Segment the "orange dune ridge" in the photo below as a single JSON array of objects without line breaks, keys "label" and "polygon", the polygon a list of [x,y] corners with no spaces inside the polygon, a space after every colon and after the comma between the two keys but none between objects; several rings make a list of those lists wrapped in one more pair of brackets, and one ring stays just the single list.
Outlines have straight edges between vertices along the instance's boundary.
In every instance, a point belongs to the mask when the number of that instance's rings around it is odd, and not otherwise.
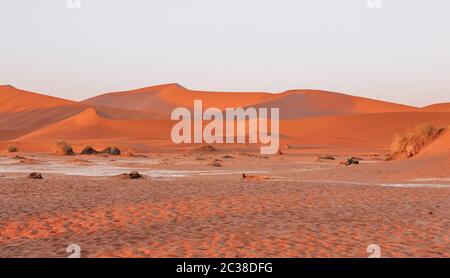
[{"label": "orange dune ridge", "polygon": [[84,109],[76,102],[29,92],[17,89],[11,86],[0,86],[0,140],[6,140],[13,139],[37,129],[41,128],[79,113]]},{"label": "orange dune ridge", "polygon": [[193,107],[194,99],[203,100],[204,107],[216,107],[223,109],[230,107],[241,107],[251,105],[279,97],[278,95],[265,93],[229,93],[211,92],[191,91],[177,84],[163,85],[148,87],[140,89],[122,92],[108,93],[85,100],[83,103],[94,105],[101,105],[110,107],[143,111],[151,111],[168,115],[177,107],[184,107],[189,108]]},{"label": "orange dune ridge", "polygon": [[450,112],[450,103],[438,103],[440,104],[435,104],[423,107],[422,110],[433,112]]},{"label": "orange dune ridge", "polygon": [[74,140],[95,140],[102,139],[106,140],[111,139],[118,140],[137,139],[154,140],[167,138],[167,134],[170,134],[171,121],[167,120],[116,120],[106,119],[99,116],[94,108],[89,108],[79,114],[28,134],[17,139],[18,141],[43,140],[57,140],[61,139]]},{"label": "orange dune ridge", "polygon": [[210,92],[189,90],[175,83],[122,92],[108,93],[79,102],[23,91],[10,86],[0,86],[0,147],[13,143],[26,143],[28,150],[47,150],[56,141],[61,140],[89,144],[97,142],[110,143],[169,146],[169,150],[175,146],[171,144],[170,131],[174,123],[170,118],[171,111],[177,107],[192,108],[195,99],[203,100],[203,108],[216,107],[221,109],[237,107],[280,108],[280,138],[283,143],[305,146],[330,147],[368,148],[387,149],[395,134],[403,132],[421,123],[428,123],[441,127],[450,126],[450,110],[447,110],[448,104],[440,104],[419,108],[338,93],[314,90],[293,90],[277,94],[265,93]]},{"label": "orange dune ridge", "polygon": [[147,119],[162,118],[162,116],[151,112],[147,113],[135,110],[120,109],[98,105],[88,105],[78,102],[20,90],[8,85],[6,86],[0,86],[0,140],[10,140],[15,139],[73,116],[77,115],[90,107],[94,107],[102,117],[112,119]]},{"label": "orange dune ridge", "polygon": [[347,146],[361,147],[361,146],[387,149],[397,133],[404,133],[409,129],[423,123],[429,123],[439,127],[447,127],[450,123],[450,113],[410,112],[403,112],[399,113],[383,113],[363,114],[312,118],[287,121],[281,121],[280,126],[280,130],[286,141],[299,142],[306,145],[343,146]]},{"label": "orange dune ridge", "polygon": [[268,93],[255,93],[193,91],[176,84],[167,84],[123,92],[109,93],[88,99],[81,103],[124,109],[129,109],[150,112],[148,111],[169,115],[174,108],[179,107],[192,108],[194,100],[202,100],[204,107],[216,107],[222,110],[231,107],[263,107],[270,108],[275,107],[280,109],[282,119],[288,119],[332,115],[340,115],[362,113],[405,112],[417,111],[418,108],[343,94],[316,90],[294,90],[276,94]]},{"label": "orange dune ridge", "polygon": [[9,85],[2,85],[0,88],[1,99],[0,106],[0,113],[11,113],[27,111],[38,109],[50,108],[76,104],[76,102],[59,98],[44,95],[21,90]]}]

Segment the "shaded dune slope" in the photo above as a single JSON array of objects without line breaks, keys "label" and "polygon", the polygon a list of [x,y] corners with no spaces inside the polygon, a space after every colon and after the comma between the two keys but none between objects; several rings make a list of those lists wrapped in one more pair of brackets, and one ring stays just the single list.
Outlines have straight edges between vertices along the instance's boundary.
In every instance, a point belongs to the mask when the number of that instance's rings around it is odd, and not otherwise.
[{"label": "shaded dune slope", "polygon": [[388,148],[396,133],[403,133],[419,124],[428,123],[441,127],[450,125],[450,113],[404,112],[397,113],[386,113],[364,114],[337,116],[314,118],[286,121],[282,121],[280,129],[283,136],[288,141],[297,142],[308,145],[347,146],[363,146],[381,148]]},{"label": "shaded dune slope", "polygon": [[[113,120],[104,118],[98,115],[97,111],[93,108],[89,108],[81,113],[26,135],[16,140],[21,141],[34,141],[45,140],[52,141],[64,139],[71,140],[109,140],[114,139],[129,140],[131,139],[154,140],[168,137],[166,132],[170,132],[170,125],[168,120]],[[168,131],[164,132],[166,128]]]},{"label": "shaded dune slope", "polygon": [[281,119],[292,119],[361,113],[410,112],[418,110],[418,108],[397,104],[330,92],[314,90],[297,90],[276,94],[266,93],[210,92],[189,90],[177,84],[168,84],[129,91],[104,94],[82,102],[87,104],[157,113],[168,116],[174,108],[179,107],[192,108],[194,100],[202,100],[204,108],[211,107],[217,107],[223,110],[230,107],[255,107],[280,108]]},{"label": "shaded dune slope", "polygon": [[439,137],[433,142],[424,148],[417,156],[420,157],[439,155],[448,155],[449,158],[450,156],[450,126],[448,126],[442,135]]}]

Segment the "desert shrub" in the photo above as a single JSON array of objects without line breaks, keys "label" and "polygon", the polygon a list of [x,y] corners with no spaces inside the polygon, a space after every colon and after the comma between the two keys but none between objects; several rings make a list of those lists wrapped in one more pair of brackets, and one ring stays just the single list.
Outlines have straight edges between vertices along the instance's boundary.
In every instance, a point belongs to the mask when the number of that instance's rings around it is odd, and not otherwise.
[{"label": "desert shrub", "polygon": [[12,145],[8,147],[8,152],[10,153],[14,153],[19,151],[17,147],[13,145]]},{"label": "desert shrub", "polygon": [[444,129],[442,128],[437,128],[430,124],[420,124],[414,128],[402,134],[397,134],[394,139],[391,145],[391,152],[390,157],[391,159],[400,158],[408,158],[412,157],[417,154],[427,145],[441,135]]},{"label": "desert shrub", "polygon": [[67,143],[68,142],[62,141],[60,141],[56,143],[54,147],[54,151],[56,154],[63,155],[73,155],[74,153],[72,146]]},{"label": "desert shrub", "polygon": [[88,145],[84,147],[81,152],[82,155],[88,155],[97,154],[98,152],[91,146]]},{"label": "desert shrub", "polygon": [[136,171],[132,171],[131,173],[124,173],[117,176],[118,178],[123,179],[140,179],[144,178],[144,176],[140,174],[140,173]]},{"label": "desert shrub", "polygon": [[142,176],[139,172],[135,171],[132,171],[129,175],[130,178],[133,179],[137,179],[142,178]]},{"label": "desert shrub", "polygon": [[43,179],[42,174],[41,174],[37,172],[34,172],[30,174],[27,176],[29,179]]},{"label": "desert shrub", "polygon": [[116,155],[120,155],[121,153],[120,149],[118,147],[114,146],[109,146],[105,148],[102,152],[104,154]]}]

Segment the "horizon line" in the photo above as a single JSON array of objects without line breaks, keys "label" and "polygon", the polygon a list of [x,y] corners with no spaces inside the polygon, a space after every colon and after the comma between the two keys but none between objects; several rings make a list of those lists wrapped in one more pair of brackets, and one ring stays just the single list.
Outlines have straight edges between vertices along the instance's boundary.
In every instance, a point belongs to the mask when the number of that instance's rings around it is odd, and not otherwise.
[{"label": "horizon line", "polygon": [[102,95],[129,92],[148,89],[154,87],[164,87],[177,86],[188,91],[202,93],[219,93],[242,94],[263,94],[274,95],[292,93],[296,91],[302,91],[304,92],[313,91],[325,93],[339,94],[348,96],[384,102],[394,104],[406,106],[414,108],[425,108],[433,105],[444,104],[450,103],[450,101],[438,102],[433,102],[429,104],[422,106],[418,106],[382,99],[368,97],[364,96],[354,95],[350,93],[346,93],[337,91],[322,89],[301,88],[289,89],[277,92],[263,91],[229,91],[207,90],[198,90],[189,88],[177,82],[170,82],[168,83],[163,83],[159,84],[151,85],[130,89],[119,90],[115,90],[107,92],[101,92],[84,99],[78,100],[59,96],[45,92],[41,92],[31,91],[27,89],[17,87],[11,84],[0,84],[0,87],[10,87],[20,91],[52,97],[64,100],[71,101],[79,103]]}]

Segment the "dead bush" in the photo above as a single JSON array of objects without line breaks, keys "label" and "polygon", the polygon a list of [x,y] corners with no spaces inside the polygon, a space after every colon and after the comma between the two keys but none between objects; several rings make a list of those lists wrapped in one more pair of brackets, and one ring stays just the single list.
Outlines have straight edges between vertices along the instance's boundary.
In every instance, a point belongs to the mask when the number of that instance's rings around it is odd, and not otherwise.
[{"label": "dead bush", "polygon": [[10,153],[14,153],[19,151],[19,150],[16,146],[12,145],[8,147],[8,152]]},{"label": "dead bush", "polygon": [[54,147],[54,152],[55,154],[64,155],[73,155],[74,153],[72,146],[65,141],[60,141],[56,143]]},{"label": "dead bush", "polygon": [[109,146],[105,148],[102,152],[104,154],[116,155],[120,155],[121,153],[120,149],[118,147],[114,146]]},{"label": "dead bush", "polygon": [[98,152],[91,146],[88,145],[84,147],[81,152],[82,155],[88,155],[97,154]]},{"label": "dead bush", "polygon": [[402,134],[397,134],[394,139],[391,145],[391,151],[389,159],[404,158],[409,158],[414,156],[420,152],[424,147],[433,141],[443,133],[444,129],[442,128],[437,128],[430,124],[421,124],[410,130]]}]

